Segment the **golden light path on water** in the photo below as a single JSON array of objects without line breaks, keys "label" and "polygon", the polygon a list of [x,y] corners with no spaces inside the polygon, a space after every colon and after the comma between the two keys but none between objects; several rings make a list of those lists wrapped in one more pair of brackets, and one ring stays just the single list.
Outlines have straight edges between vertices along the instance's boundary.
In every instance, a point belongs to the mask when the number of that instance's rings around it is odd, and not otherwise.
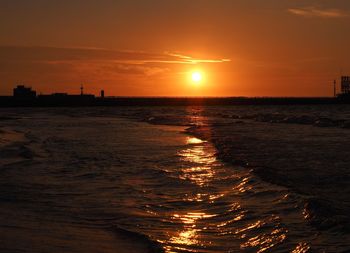
[{"label": "golden light path on water", "polygon": [[[191,166],[183,168],[180,178],[184,180],[189,180],[201,187],[210,182],[210,181],[215,175],[215,170],[211,167],[216,161],[215,153],[207,150],[203,144],[206,143],[202,140],[194,137],[187,137],[187,148],[179,152],[180,159],[186,163],[190,164],[194,164],[197,166]],[[166,246],[166,252],[176,252],[179,250],[188,250],[188,247],[184,248],[181,246],[202,246],[198,233],[202,230],[197,227],[197,222],[201,219],[208,219],[216,216],[216,214],[210,214],[200,211],[192,211],[194,212],[180,213],[174,213],[171,219],[179,221],[184,224],[184,229],[170,237],[169,241],[173,246]],[[187,201],[195,201],[200,202],[209,195],[199,193],[192,197],[188,197]],[[213,194],[208,198],[213,200],[221,196]]]},{"label": "golden light path on water", "polygon": [[184,162],[190,162],[199,166],[194,166],[182,169],[183,175],[179,178],[187,180],[188,179],[200,186],[202,186],[209,182],[215,175],[215,171],[212,166],[216,161],[215,152],[209,152],[204,145],[197,145],[204,143],[202,140],[190,136],[187,140],[187,144],[194,144],[189,146],[187,149],[182,150],[179,154],[181,158]]},{"label": "golden light path on water", "polygon": [[[222,240],[221,237],[229,238],[229,242],[235,244],[239,251],[258,252],[258,253],[265,252],[274,247],[281,244],[286,240],[288,231],[284,228],[280,226],[280,218],[276,215],[270,215],[263,217],[258,216],[245,222],[247,210],[253,209],[249,205],[256,207],[256,203],[240,203],[239,198],[231,199],[231,196],[246,196],[247,192],[254,190],[248,174],[244,174],[237,176],[234,171],[228,171],[221,162],[216,159],[216,149],[209,143],[198,138],[192,137],[186,137],[186,146],[177,153],[184,166],[180,170],[179,179],[188,181],[197,186],[197,192],[192,192],[185,196],[184,202],[200,203],[204,204],[199,208],[182,208],[170,214],[170,220],[176,224],[179,224],[179,229],[174,229],[168,233],[168,239],[162,242],[167,253],[184,252],[203,252],[203,249],[209,249],[204,252],[220,252],[215,249],[215,240]],[[224,206],[220,206],[221,210],[208,208],[211,204],[215,205],[216,201],[224,199],[224,198],[230,202]],[[233,184],[218,184],[216,180],[225,177],[230,177],[234,178],[238,181]],[[307,252],[309,245],[301,243],[294,249],[293,253],[300,253]],[[229,213],[229,217],[222,218],[222,212]],[[214,237],[206,236],[209,234],[214,235]],[[217,190],[212,191],[212,186]],[[209,250],[212,246],[214,250]]]},{"label": "golden light path on water", "polygon": [[[201,139],[193,137],[187,137],[185,148],[179,152],[180,159],[189,166],[182,168],[180,179],[184,180],[188,180],[202,188],[208,186],[216,177],[218,166],[222,165],[216,158],[216,150],[210,145]],[[194,248],[198,247],[203,248],[209,247],[212,242],[203,240],[203,230],[208,229],[204,226],[202,221],[211,219],[219,215],[218,213],[208,213],[202,210],[193,210],[189,212],[178,212],[173,214],[171,219],[178,223],[183,223],[183,229],[173,234],[169,239],[167,244],[172,246],[166,246],[166,252],[171,253],[175,252],[188,251],[198,252]],[[231,232],[227,232],[224,228],[232,223],[242,220],[245,216],[244,212],[238,212],[236,216],[232,219],[215,224],[217,232],[223,235],[230,235],[238,237],[245,241],[239,246],[242,250],[250,248],[257,248],[257,252],[263,252],[285,240],[286,236],[283,229],[276,229],[268,234],[261,234],[251,238],[247,238],[246,232],[256,229],[265,225],[265,221],[259,220],[237,229]],[[198,193],[193,196],[186,199],[186,201],[194,201],[201,202],[205,200],[212,204],[217,199],[225,196],[225,192],[212,194],[211,192],[205,193]],[[252,188],[248,183],[250,178],[243,177],[239,183],[231,189],[231,191],[243,194]],[[233,203],[229,211],[234,212],[238,211],[241,207],[239,203]]]}]

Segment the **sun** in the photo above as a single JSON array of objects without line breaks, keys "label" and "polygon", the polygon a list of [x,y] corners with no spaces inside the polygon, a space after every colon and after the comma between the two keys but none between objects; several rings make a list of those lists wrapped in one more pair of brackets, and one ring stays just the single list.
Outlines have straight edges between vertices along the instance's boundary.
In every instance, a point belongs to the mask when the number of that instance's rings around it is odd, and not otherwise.
[{"label": "sun", "polygon": [[197,71],[193,71],[191,77],[193,82],[197,84],[198,84],[203,80],[203,76],[201,72]]}]

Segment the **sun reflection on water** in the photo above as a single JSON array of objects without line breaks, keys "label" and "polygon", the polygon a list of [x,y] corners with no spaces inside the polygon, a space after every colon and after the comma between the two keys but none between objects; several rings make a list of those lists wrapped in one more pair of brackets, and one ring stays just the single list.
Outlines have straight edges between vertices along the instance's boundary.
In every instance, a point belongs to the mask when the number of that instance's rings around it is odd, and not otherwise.
[{"label": "sun reflection on water", "polygon": [[248,191],[252,189],[252,186],[247,183],[249,183],[249,179],[250,178],[246,177],[244,178],[243,178],[239,184],[233,188],[234,191],[238,193],[246,193],[244,192]]},{"label": "sun reflection on water", "polygon": [[[200,236],[199,234],[203,229],[198,228],[197,225],[198,220],[211,218],[217,216],[212,214],[211,215],[204,212],[191,212],[183,214],[173,214],[172,220],[179,221],[184,225],[184,229],[179,232],[174,234],[168,241],[173,245],[173,248],[178,249],[182,249],[181,246],[189,246],[194,245],[198,246],[201,245]],[[167,252],[172,252],[169,246]]]},{"label": "sun reflection on water", "polygon": [[189,144],[201,144],[205,142],[205,141],[202,140],[194,137],[188,137],[186,141],[188,145]]},{"label": "sun reflection on water", "polygon": [[306,243],[299,243],[297,247],[291,252],[294,253],[305,253],[310,252],[311,247]]},{"label": "sun reflection on water", "polygon": [[[206,186],[215,176],[215,164],[217,161],[215,155],[215,149],[206,147],[206,142],[198,138],[192,137],[187,137],[186,142],[186,147],[178,153],[180,159],[184,165],[180,172],[179,178],[183,180],[187,180],[200,187]],[[207,219],[215,217],[217,214],[211,214],[201,211],[193,211],[182,213],[180,212],[173,214],[171,218],[174,222],[182,224],[183,229],[172,234],[167,242],[172,246],[166,246],[166,251],[168,252],[189,251],[188,246],[203,246],[203,241],[200,237],[200,233],[205,229],[198,224],[199,220]],[[212,202],[224,195],[223,193],[207,193],[197,192],[199,193],[186,194],[186,199],[183,201],[194,202],[203,202],[205,199]]]},{"label": "sun reflection on water", "polygon": [[214,150],[209,149],[204,145],[205,141],[199,139],[194,137],[188,137],[186,141],[188,145],[185,149],[179,152],[180,159],[189,166],[182,169],[182,175],[179,177],[184,180],[189,180],[198,185],[203,186],[209,182],[213,179],[215,175],[215,171],[213,167],[216,161],[215,153]]},{"label": "sun reflection on water", "polygon": [[[189,203],[189,208],[182,207],[178,210],[169,213],[171,223],[177,228],[167,234],[167,238],[165,243],[165,251],[169,253],[174,252],[200,252],[197,250],[214,246],[216,238],[219,242],[225,238],[230,238],[230,240],[238,240],[234,246],[239,250],[247,251],[264,252],[280,244],[286,240],[288,231],[279,225],[279,217],[273,216],[269,218],[260,216],[252,218],[252,213],[245,210],[240,201],[240,196],[245,196],[256,190],[253,186],[251,176],[245,172],[232,176],[233,172],[223,169],[223,165],[216,157],[216,150],[210,143],[195,137],[187,137],[184,148],[179,151],[177,155],[181,162],[181,166],[177,172],[177,177],[183,180],[190,182],[195,190],[184,195],[182,201]],[[227,196],[234,196],[236,199],[228,199]],[[210,204],[214,204],[212,208],[208,208]],[[256,203],[251,203],[254,207]],[[222,204],[218,204],[220,200]]]},{"label": "sun reflection on water", "polygon": [[282,229],[275,229],[269,234],[261,234],[251,238],[245,243],[241,245],[241,249],[248,248],[258,248],[257,253],[265,252],[266,251],[283,242],[286,238],[286,231]]},{"label": "sun reflection on water", "polygon": [[186,230],[179,233],[178,236],[173,236],[175,237],[170,238],[170,242],[174,244],[181,245],[195,245],[199,243],[199,242],[197,239],[198,235],[197,234],[197,230],[195,229],[191,229],[193,230]]}]

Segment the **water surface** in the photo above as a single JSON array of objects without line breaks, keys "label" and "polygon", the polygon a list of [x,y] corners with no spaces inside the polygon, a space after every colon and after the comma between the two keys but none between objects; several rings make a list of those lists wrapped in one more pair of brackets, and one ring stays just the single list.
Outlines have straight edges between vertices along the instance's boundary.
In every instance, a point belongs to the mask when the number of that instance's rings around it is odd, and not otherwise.
[{"label": "water surface", "polygon": [[306,216],[304,203],[308,196],[282,184],[273,184],[255,174],[253,169],[227,162],[222,156],[221,146],[211,140],[226,127],[225,138],[229,138],[232,124],[244,130],[257,123],[254,119],[250,124],[237,123],[237,118],[230,116],[238,112],[226,107],[206,109],[196,108],[132,108],[46,109],[10,110],[5,112],[11,119],[2,122],[3,138],[1,147],[0,196],[1,214],[0,222],[2,236],[0,250],[4,252],[100,252],[115,252],[132,244],[136,252],[149,248],[153,251],[160,249],[150,241],[158,242],[166,252],[307,252],[311,248],[317,252],[327,248],[329,252],[344,252],[350,248],[347,233],[335,230],[321,230],[309,222]]}]

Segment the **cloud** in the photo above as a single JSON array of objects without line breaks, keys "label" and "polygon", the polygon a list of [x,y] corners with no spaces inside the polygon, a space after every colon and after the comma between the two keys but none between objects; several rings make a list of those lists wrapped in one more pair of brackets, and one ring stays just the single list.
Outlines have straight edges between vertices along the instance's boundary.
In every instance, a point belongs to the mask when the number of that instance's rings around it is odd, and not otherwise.
[{"label": "cloud", "polygon": [[195,59],[189,56],[173,53],[166,52],[168,53],[165,53],[169,56],[178,58],[182,63],[189,64],[206,63],[220,63],[229,62],[232,60],[228,59]]},{"label": "cloud", "polygon": [[103,49],[93,48],[66,48],[44,47],[4,47],[0,47],[0,59],[3,61],[10,61],[55,62],[76,62],[80,61],[85,62],[92,61],[99,62],[111,62],[119,64],[140,64],[138,65],[147,64],[187,64],[210,63],[219,63],[231,61],[227,59],[200,59],[189,56],[173,53],[166,52],[162,53],[153,53],[138,51],[123,51]]},{"label": "cloud", "polygon": [[311,6],[310,7],[298,8],[291,8],[287,11],[295,15],[306,17],[310,17],[329,18],[342,18],[347,17],[350,15],[348,13],[342,10],[336,9],[323,9]]}]

